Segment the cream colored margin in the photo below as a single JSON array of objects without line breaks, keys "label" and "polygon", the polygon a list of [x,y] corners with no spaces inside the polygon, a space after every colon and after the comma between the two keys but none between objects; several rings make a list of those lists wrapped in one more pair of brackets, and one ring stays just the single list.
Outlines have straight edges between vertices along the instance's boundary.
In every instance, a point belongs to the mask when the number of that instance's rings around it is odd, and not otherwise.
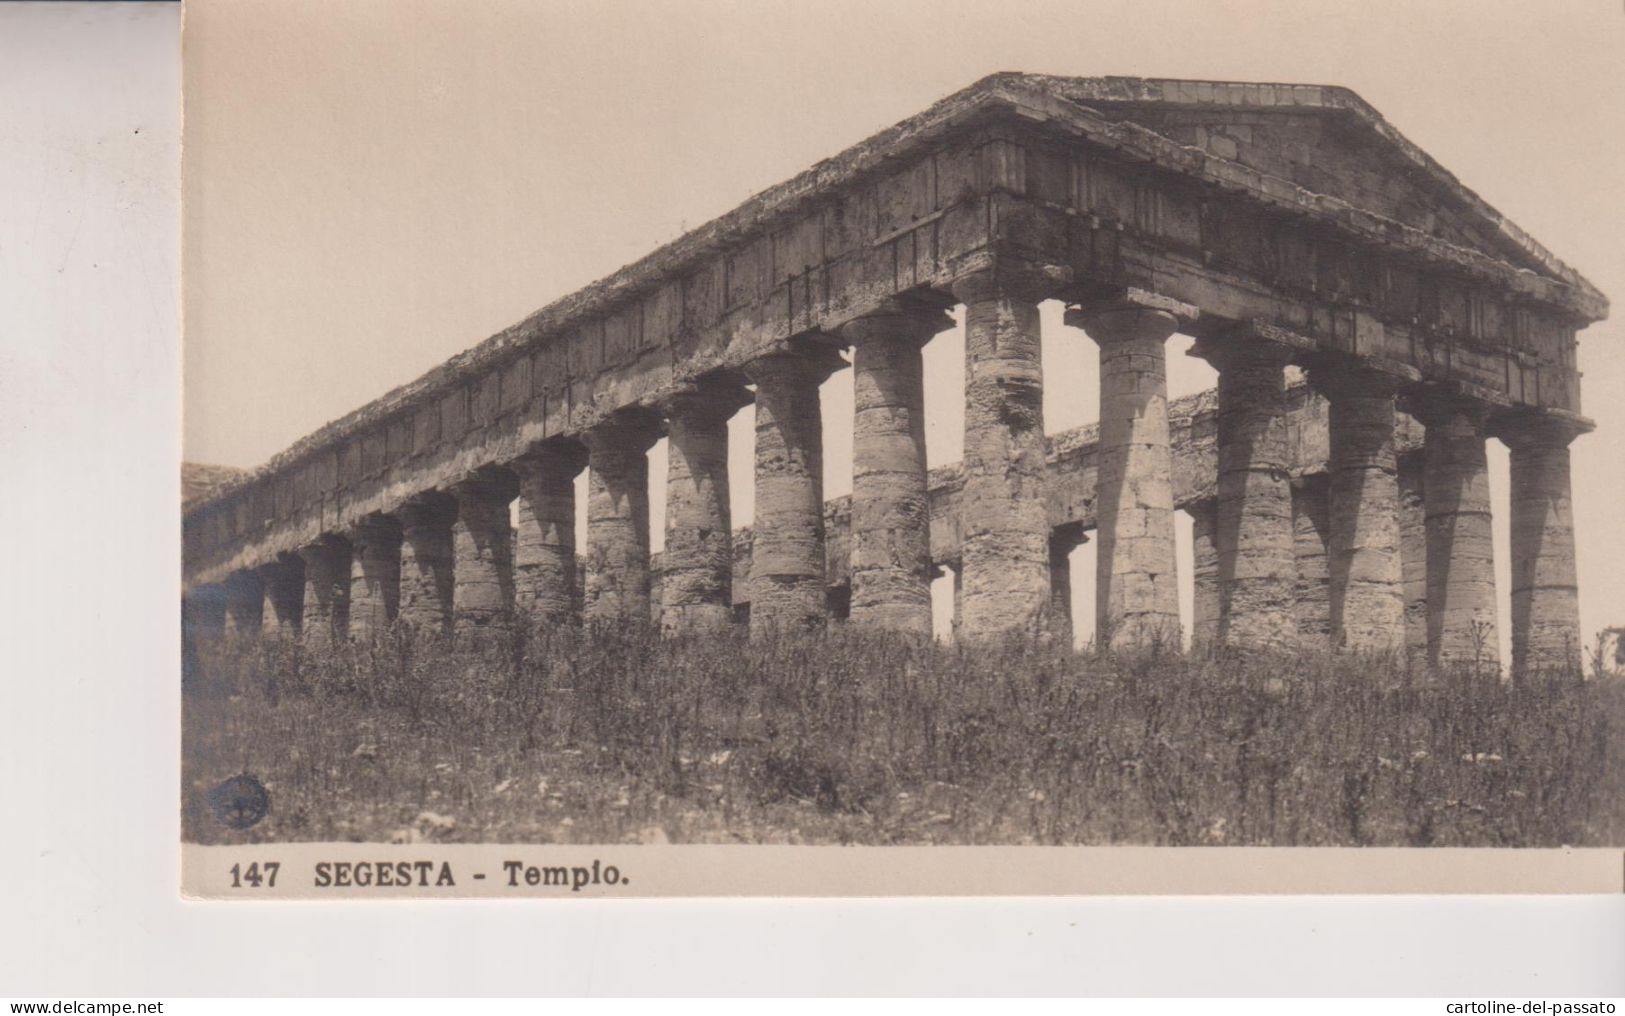
[{"label": "cream colored margin", "polygon": [[[920,896],[1373,894],[1609,894],[1625,892],[1625,851],[1617,849],[1126,847],[913,847],[549,845],[374,845],[351,843],[294,843],[235,846],[182,845],[182,894],[207,899],[410,899],[752,896],[829,897]],[[269,885],[267,862],[277,864],[275,887]],[[248,885],[251,864],[261,885]]]}]

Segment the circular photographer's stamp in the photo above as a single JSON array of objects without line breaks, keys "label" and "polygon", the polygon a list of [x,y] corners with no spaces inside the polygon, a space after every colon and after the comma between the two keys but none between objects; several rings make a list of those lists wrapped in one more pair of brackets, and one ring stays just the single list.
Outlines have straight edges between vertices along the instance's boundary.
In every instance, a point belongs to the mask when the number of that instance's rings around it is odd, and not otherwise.
[{"label": "circular photographer's stamp", "polygon": [[270,796],[263,784],[252,775],[245,773],[225,780],[209,791],[207,799],[211,809],[220,822],[233,829],[249,829],[265,817],[270,807]]}]

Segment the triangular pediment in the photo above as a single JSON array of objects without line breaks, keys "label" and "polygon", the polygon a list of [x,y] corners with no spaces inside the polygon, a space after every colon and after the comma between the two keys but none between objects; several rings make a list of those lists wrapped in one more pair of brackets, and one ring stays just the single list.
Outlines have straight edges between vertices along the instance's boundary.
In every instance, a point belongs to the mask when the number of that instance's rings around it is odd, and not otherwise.
[{"label": "triangular pediment", "polygon": [[1006,79],[1089,108],[1108,119],[1132,122],[1180,144],[1282,179],[1314,193],[1328,195],[1380,217],[1408,225],[1449,243],[1600,296],[1592,285],[1463,184],[1384,119],[1374,108],[1348,89],[1333,86],[1223,82],[1113,77],[1082,78],[1021,74]]}]

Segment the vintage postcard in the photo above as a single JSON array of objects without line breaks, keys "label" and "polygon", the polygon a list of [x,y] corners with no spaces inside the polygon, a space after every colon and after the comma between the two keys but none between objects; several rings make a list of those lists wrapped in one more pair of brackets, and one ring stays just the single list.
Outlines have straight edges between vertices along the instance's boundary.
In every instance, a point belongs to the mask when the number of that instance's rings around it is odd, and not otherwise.
[{"label": "vintage postcard", "polygon": [[[1625,891],[1625,557],[1618,522],[1625,386],[1608,299],[1625,285],[1610,194],[1586,168],[1585,60],[1539,49],[1500,64],[1497,93],[1440,85],[1482,59],[1471,32],[1420,60],[1344,58],[1330,30],[1288,53],[1238,22],[1232,38],[1150,23],[1106,67],[1035,40],[1029,66],[970,31],[993,5],[909,3],[922,32],[959,46],[895,54],[844,34],[848,5],[812,3],[772,35],[730,4],[189,2],[185,22],[182,890],[228,899],[934,894]],[[1039,5],[1026,25],[1037,36],[1088,33],[1089,13]]]}]

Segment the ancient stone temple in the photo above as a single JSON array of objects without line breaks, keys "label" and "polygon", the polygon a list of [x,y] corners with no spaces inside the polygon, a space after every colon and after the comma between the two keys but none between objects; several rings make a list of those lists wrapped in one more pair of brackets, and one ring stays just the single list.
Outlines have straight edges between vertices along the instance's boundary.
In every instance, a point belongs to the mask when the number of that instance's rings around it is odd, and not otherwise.
[{"label": "ancient stone temple", "polygon": [[[1495,654],[1498,595],[1510,595],[1514,670],[1564,663],[1579,645],[1568,444],[1592,426],[1580,413],[1575,333],[1608,312],[1596,289],[1465,187],[1350,91],[1332,87],[1002,74],[985,79],[815,167],[328,426],[190,506],[184,524],[186,615],[195,633],[277,631],[320,645],[402,623],[447,634],[655,616],[669,633],[714,630],[747,616],[752,633],[846,622],[927,635],[932,574],[954,574],[957,631],[970,639],[1055,631],[1069,616],[1066,554],[1083,539],[1097,543],[1097,631],[1120,646],[1179,636],[1174,513],[1196,519],[1195,643],[1405,650],[1435,665]],[[920,349],[958,310],[966,329],[964,461],[927,472]],[[819,383],[850,362],[856,390],[852,499],[825,505]],[[1057,299],[1099,352],[1095,377],[1047,377],[1040,356],[1039,303]],[[726,418],[755,401],[755,525],[737,534],[729,515]],[[1484,445],[1495,438],[1511,449],[1512,589],[1496,589]],[[1165,350],[1176,331],[1219,371],[1217,391],[1169,405]],[[1044,391],[1099,385],[1099,427],[1046,438]],[[647,451],[663,435],[671,440],[666,519],[650,519]],[[576,532],[574,479],[590,471],[586,533]],[[650,525],[664,526],[666,551],[651,561]]]}]

